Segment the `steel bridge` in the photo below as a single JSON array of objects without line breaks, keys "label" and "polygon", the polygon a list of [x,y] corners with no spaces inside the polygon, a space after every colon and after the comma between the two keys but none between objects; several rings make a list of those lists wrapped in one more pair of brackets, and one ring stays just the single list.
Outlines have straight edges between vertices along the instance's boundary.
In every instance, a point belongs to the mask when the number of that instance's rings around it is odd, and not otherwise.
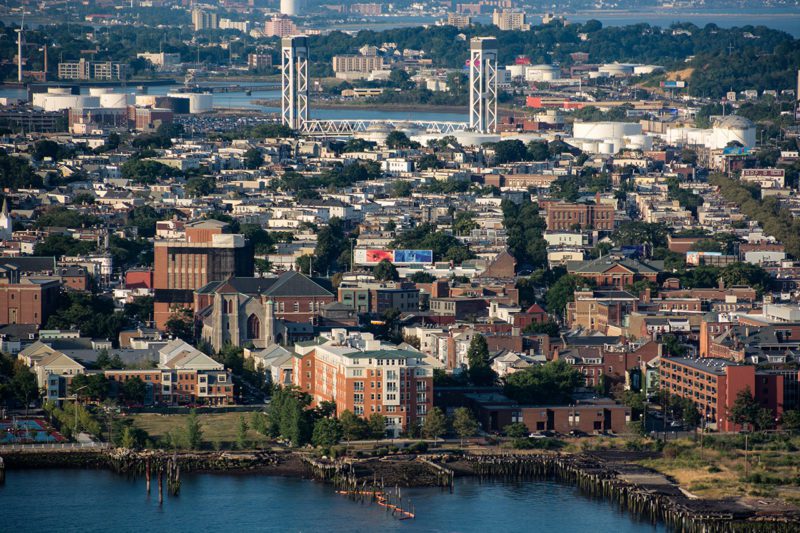
[{"label": "steel bridge", "polygon": [[369,120],[349,119],[327,120],[314,120],[310,119],[303,122],[302,133],[309,136],[326,137],[349,136],[357,133],[366,132],[372,125],[385,125],[394,129],[400,126],[417,128],[428,133],[447,134],[468,130],[469,126],[467,122],[418,121],[412,120]]}]

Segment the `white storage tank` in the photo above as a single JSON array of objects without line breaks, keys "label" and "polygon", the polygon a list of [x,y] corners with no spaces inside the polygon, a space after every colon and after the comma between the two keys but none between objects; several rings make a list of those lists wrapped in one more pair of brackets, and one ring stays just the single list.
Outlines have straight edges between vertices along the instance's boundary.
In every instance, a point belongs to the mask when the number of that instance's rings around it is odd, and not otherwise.
[{"label": "white storage tank", "polygon": [[112,88],[100,87],[91,87],[87,90],[89,91],[89,95],[94,96],[99,96],[113,93],[113,89]]},{"label": "white storage tank", "polygon": [[560,79],[560,68],[552,65],[542,64],[529,66],[525,70],[525,77],[526,81],[548,81]]},{"label": "white storage tank", "polygon": [[190,114],[197,114],[209,112],[213,110],[213,95],[210,93],[171,93],[167,95],[169,96],[177,98],[188,98],[190,105],[189,110]]},{"label": "white storage tank", "polygon": [[156,96],[150,95],[141,95],[137,94],[135,97],[135,105],[142,107],[154,107],[156,104]]},{"label": "white storage tank", "polygon": [[95,107],[100,107],[99,101],[99,97],[80,95],[44,94],[43,97],[34,99],[34,106],[39,107],[47,111],[61,111],[67,109],[79,109]]},{"label": "white storage tank", "polygon": [[598,148],[597,152],[604,155],[612,155],[615,153],[614,144],[613,142],[598,142]]},{"label": "white storage tank", "polygon": [[573,137],[583,139],[599,140],[618,139],[629,136],[642,134],[642,127],[639,123],[619,122],[575,122],[573,125]]},{"label": "white storage tank", "polygon": [[291,16],[297,16],[302,13],[304,0],[280,0],[280,13],[284,15]]},{"label": "white storage tank", "polygon": [[609,76],[616,77],[620,77],[629,76],[633,74],[634,70],[633,65],[616,63],[609,64],[605,64],[599,67],[598,71]]},{"label": "white storage tank", "polygon": [[634,135],[627,137],[627,147],[633,149],[646,150],[650,150],[652,147],[652,137],[644,134],[639,135]]},{"label": "white storage tank", "polygon": [[104,93],[99,96],[101,108],[123,108],[129,106],[131,95],[123,93]]}]

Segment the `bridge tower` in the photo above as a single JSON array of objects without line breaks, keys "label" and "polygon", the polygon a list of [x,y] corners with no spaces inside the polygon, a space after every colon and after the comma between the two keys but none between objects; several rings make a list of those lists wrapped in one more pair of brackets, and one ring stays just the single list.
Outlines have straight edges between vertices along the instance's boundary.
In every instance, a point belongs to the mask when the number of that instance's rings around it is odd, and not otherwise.
[{"label": "bridge tower", "polygon": [[308,75],[308,47],[307,36],[290,36],[282,39],[282,102],[281,106],[282,112],[282,123],[298,131],[302,131],[308,118],[308,96],[309,92]]},{"label": "bridge tower", "polygon": [[492,37],[477,37],[470,40],[470,66],[469,70],[470,76],[470,128],[481,133],[495,133],[497,128],[497,40]]}]

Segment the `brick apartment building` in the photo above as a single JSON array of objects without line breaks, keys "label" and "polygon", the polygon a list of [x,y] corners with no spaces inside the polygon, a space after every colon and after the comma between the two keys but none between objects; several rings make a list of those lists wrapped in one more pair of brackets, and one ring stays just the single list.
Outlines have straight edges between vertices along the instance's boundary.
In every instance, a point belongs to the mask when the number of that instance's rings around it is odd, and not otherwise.
[{"label": "brick apartment building", "polygon": [[231,234],[227,223],[209,219],[186,224],[183,236],[179,238],[157,239],[154,245],[154,268],[153,285],[155,290],[154,309],[154,318],[156,327],[163,330],[172,313],[180,308],[191,308],[193,303],[193,291],[213,281],[220,281],[232,276],[253,277],[254,261],[252,249],[248,241],[241,234]]},{"label": "brick apartment building", "polygon": [[613,432],[620,433],[626,431],[627,425],[631,418],[630,408],[616,403],[611,400],[589,400],[577,402],[573,405],[519,405],[500,394],[479,394],[467,395],[473,402],[473,409],[477,414],[477,418],[486,431],[501,431],[511,423],[524,423],[530,432],[552,431],[566,435],[573,431],[579,431],[590,434]]},{"label": "brick apartment building", "polygon": [[574,228],[610,231],[614,230],[614,221],[615,207],[609,204],[593,203],[572,203],[560,201],[543,203],[547,212],[546,221],[548,230],[570,230]]},{"label": "brick apartment building", "polygon": [[338,414],[348,410],[359,416],[367,418],[376,413],[385,416],[387,433],[396,436],[415,422],[423,423],[426,415],[433,408],[433,364],[423,353],[399,348],[376,341],[369,334],[347,337],[344,330],[333,330],[332,339],[324,343],[312,342],[295,344],[295,356],[292,373],[294,385],[312,396],[312,406],[324,401],[336,402]]},{"label": "brick apartment building", "polygon": [[637,281],[644,280],[656,283],[658,275],[663,269],[663,261],[653,261],[646,263],[642,261],[612,256],[606,256],[595,259],[584,261],[570,261],[567,265],[568,273],[592,280],[599,287],[615,287],[621,290]]},{"label": "brick apartment building", "polygon": [[40,326],[44,325],[49,317],[56,309],[59,291],[61,284],[58,280],[50,277],[44,278],[21,276],[18,268],[11,264],[0,264],[0,324],[34,324]]},{"label": "brick apartment building", "polygon": [[662,358],[660,368],[660,381],[662,389],[674,395],[692,400],[696,404],[708,427],[725,432],[743,430],[729,419],[731,410],[740,391],[748,389],[761,406],[770,409],[777,421],[785,409],[793,409],[797,407],[797,396],[799,387],[797,370],[789,371],[760,369],[753,365],[748,365],[714,357],[696,358],[675,357],[677,358]]},{"label": "brick apartment building", "polygon": [[637,310],[639,299],[635,296],[625,291],[619,290],[597,290],[585,289],[574,292],[574,301],[568,303],[566,310],[567,323],[570,328],[579,328],[606,333],[610,327],[620,327],[625,316]]}]

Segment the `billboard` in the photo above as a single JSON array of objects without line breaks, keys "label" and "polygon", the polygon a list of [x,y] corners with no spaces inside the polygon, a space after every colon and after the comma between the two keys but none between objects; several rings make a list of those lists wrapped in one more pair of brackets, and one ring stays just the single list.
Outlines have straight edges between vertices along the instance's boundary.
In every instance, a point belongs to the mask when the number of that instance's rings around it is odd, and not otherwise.
[{"label": "billboard", "polygon": [[684,81],[678,80],[672,81],[674,80],[665,80],[667,81],[662,81],[660,85],[661,85],[662,88],[685,88],[686,86],[686,82]]},{"label": "billboard", "polygon": [[433,255],[432,250],[397,250],[375,249],[355,249],[354,254],[355,264],[366,266],[372,266],[376,265],[385,259],[397,265],[424,264],[429,264],[433,263]]},{"label": "billboard", "polygon": [[394,250],[394,262],[397,264],[429,264],[433,262],[433,257],[432,250]]},{"label": "billboard", "polygon": [[380,262],[385,259],[393,263],[394,259],[393,254],[391,250],[371,249],[367,249],[365,256],[365,261],[370,264],[376,264]]}]

